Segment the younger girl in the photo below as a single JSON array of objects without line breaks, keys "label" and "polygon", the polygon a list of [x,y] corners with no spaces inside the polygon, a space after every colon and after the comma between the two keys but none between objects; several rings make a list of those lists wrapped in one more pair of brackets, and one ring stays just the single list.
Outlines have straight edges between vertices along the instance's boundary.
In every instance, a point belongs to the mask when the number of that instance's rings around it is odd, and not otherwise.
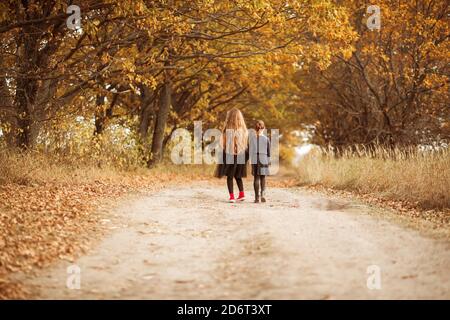
[{"label": "younger girl", "polygon": [[234,203],[236,201],[233,190],[233,177],[236,181],[239,191],[238,201],[242,201],[245,199],[243,182],[242,178],[247,176],[246,163],[248,159],[248,131],[241,111],[236,108],[232,108],[227,114],[224,126],[222,131],[221,144],[223,152],[223,163],[219,163],[217,167],[216,166],[215,176],[219,178],[226,176],[229,195],[229,201]]},{"label": "younger girl", "polygon": [[250,140],[251,145],[250,150],[251,154],[250,155],[252,166],[252,174],[254,178],[255,203],[262,202],[266,202],[265,191],[265,179],[266,175],[269,175],[270,153],[270,142],[268,138],[264,135],[265,125],[262,120],[258,120],[255,125],[256,137],[252,137],[251,142]]}]

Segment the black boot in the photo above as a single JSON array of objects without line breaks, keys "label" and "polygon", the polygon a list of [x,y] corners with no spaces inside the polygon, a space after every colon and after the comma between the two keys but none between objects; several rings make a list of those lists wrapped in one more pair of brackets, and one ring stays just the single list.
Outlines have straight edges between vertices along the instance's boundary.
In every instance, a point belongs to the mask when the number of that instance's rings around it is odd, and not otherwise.
[{"label": "black boot", "polygon": [[265,193],[265,191],[261,191],[261,202],[266,202]]},{"label": "black boot", "polygon": [[254,203],[259,203],[260,201],[260,199],[258,195],[255,195],[255,198]]}]

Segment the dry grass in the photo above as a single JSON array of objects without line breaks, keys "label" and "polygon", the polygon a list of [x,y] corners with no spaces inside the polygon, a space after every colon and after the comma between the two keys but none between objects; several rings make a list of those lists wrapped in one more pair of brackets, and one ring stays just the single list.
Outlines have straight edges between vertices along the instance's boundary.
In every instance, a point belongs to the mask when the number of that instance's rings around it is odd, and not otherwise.
[{"label": "dry grass", "polygon": [[62,161],[51,155],[47,155],[40,153],[20,153],[9,151],[4,151],[0,156],[0,185],[11,184],[29,185],[55,182],[58,183],[83,183],[97,180],[101,180],[105,178],[113,178],[117,176],[119,170],[113,167],[98,167],[93,164],[77,164],[76,162]]},{"label": "dry grass", "polygon": [[64,158],[57,155],[46,154],[39,152],[33,152],[21,153],[5,150],[0,151],[0,186],[8,184],[29,185],[39,185],[51,183],[62,184],[78,184],[96,182],[120,182],[124,180],[131,180],[137,177],[141,177],[154,179],[159,176],[176,176],[179,178],[190,180],[200,178],[208,178],[212,176],[214,167],[205,165],[177,165],[166,163],[158,165],[151,169],[136,166],[130,167],[123,167],[119,165],[99,163],[98,158],[90,162],[84,161],[77,161],[70,158]]},{"label": "dry grass", "polygon": [[420,152],[416,150],[396,150],[389,152],[381,147],[372,152],[362,149],[358,149],[352,152],[348,151],[338,158],[330,151],[322,152],[314,151],[302,159],[298,168],[298,179],[302,185],[320,185],[336,189],[354,191],[365,194],[373,194],[384,199],[400,201],[406,201],[412,205],[424,209],[450,209],[450,151],[446,150],[438,152]]}]

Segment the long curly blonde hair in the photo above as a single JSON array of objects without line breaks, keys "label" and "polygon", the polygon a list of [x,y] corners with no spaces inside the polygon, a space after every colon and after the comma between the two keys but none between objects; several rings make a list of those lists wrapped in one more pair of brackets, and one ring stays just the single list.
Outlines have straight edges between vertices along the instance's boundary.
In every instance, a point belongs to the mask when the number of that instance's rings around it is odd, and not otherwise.
[{"label": "long curly blonde hair", "polygon": [[[248,132],[243,115],[239,109],[233,108],[227,112],[225,122],[222,131],[222,140],[221,138],[222,148],[226,147],[226,153],[238,154],[245,151],[247,147],[248,143]],[[232,141],[227,141],[227,137],[233,137]],[[227,130],[229,132],[227,135]]]}]

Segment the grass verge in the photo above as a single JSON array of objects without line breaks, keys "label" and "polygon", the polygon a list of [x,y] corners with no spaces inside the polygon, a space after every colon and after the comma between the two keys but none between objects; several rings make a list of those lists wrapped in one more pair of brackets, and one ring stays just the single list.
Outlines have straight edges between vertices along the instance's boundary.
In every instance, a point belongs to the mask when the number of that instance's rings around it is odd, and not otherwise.
[{"label": "grass verge", "polygon": [[383,199],[403,202],[412,207],[427,210],[433,209],[440,210],[446,210],[450,208],[450,151],[446,150],[439,152],[423,152],[412,150],[399,150],[389,151],[378,147],[375,151],[358,150],[346,151],[338,157],[331,152],[313,152],[302,159],[297,169],[297,179],[301,185],[321,186],[338,190],[345,190],[365,194],[371,194]]}]

